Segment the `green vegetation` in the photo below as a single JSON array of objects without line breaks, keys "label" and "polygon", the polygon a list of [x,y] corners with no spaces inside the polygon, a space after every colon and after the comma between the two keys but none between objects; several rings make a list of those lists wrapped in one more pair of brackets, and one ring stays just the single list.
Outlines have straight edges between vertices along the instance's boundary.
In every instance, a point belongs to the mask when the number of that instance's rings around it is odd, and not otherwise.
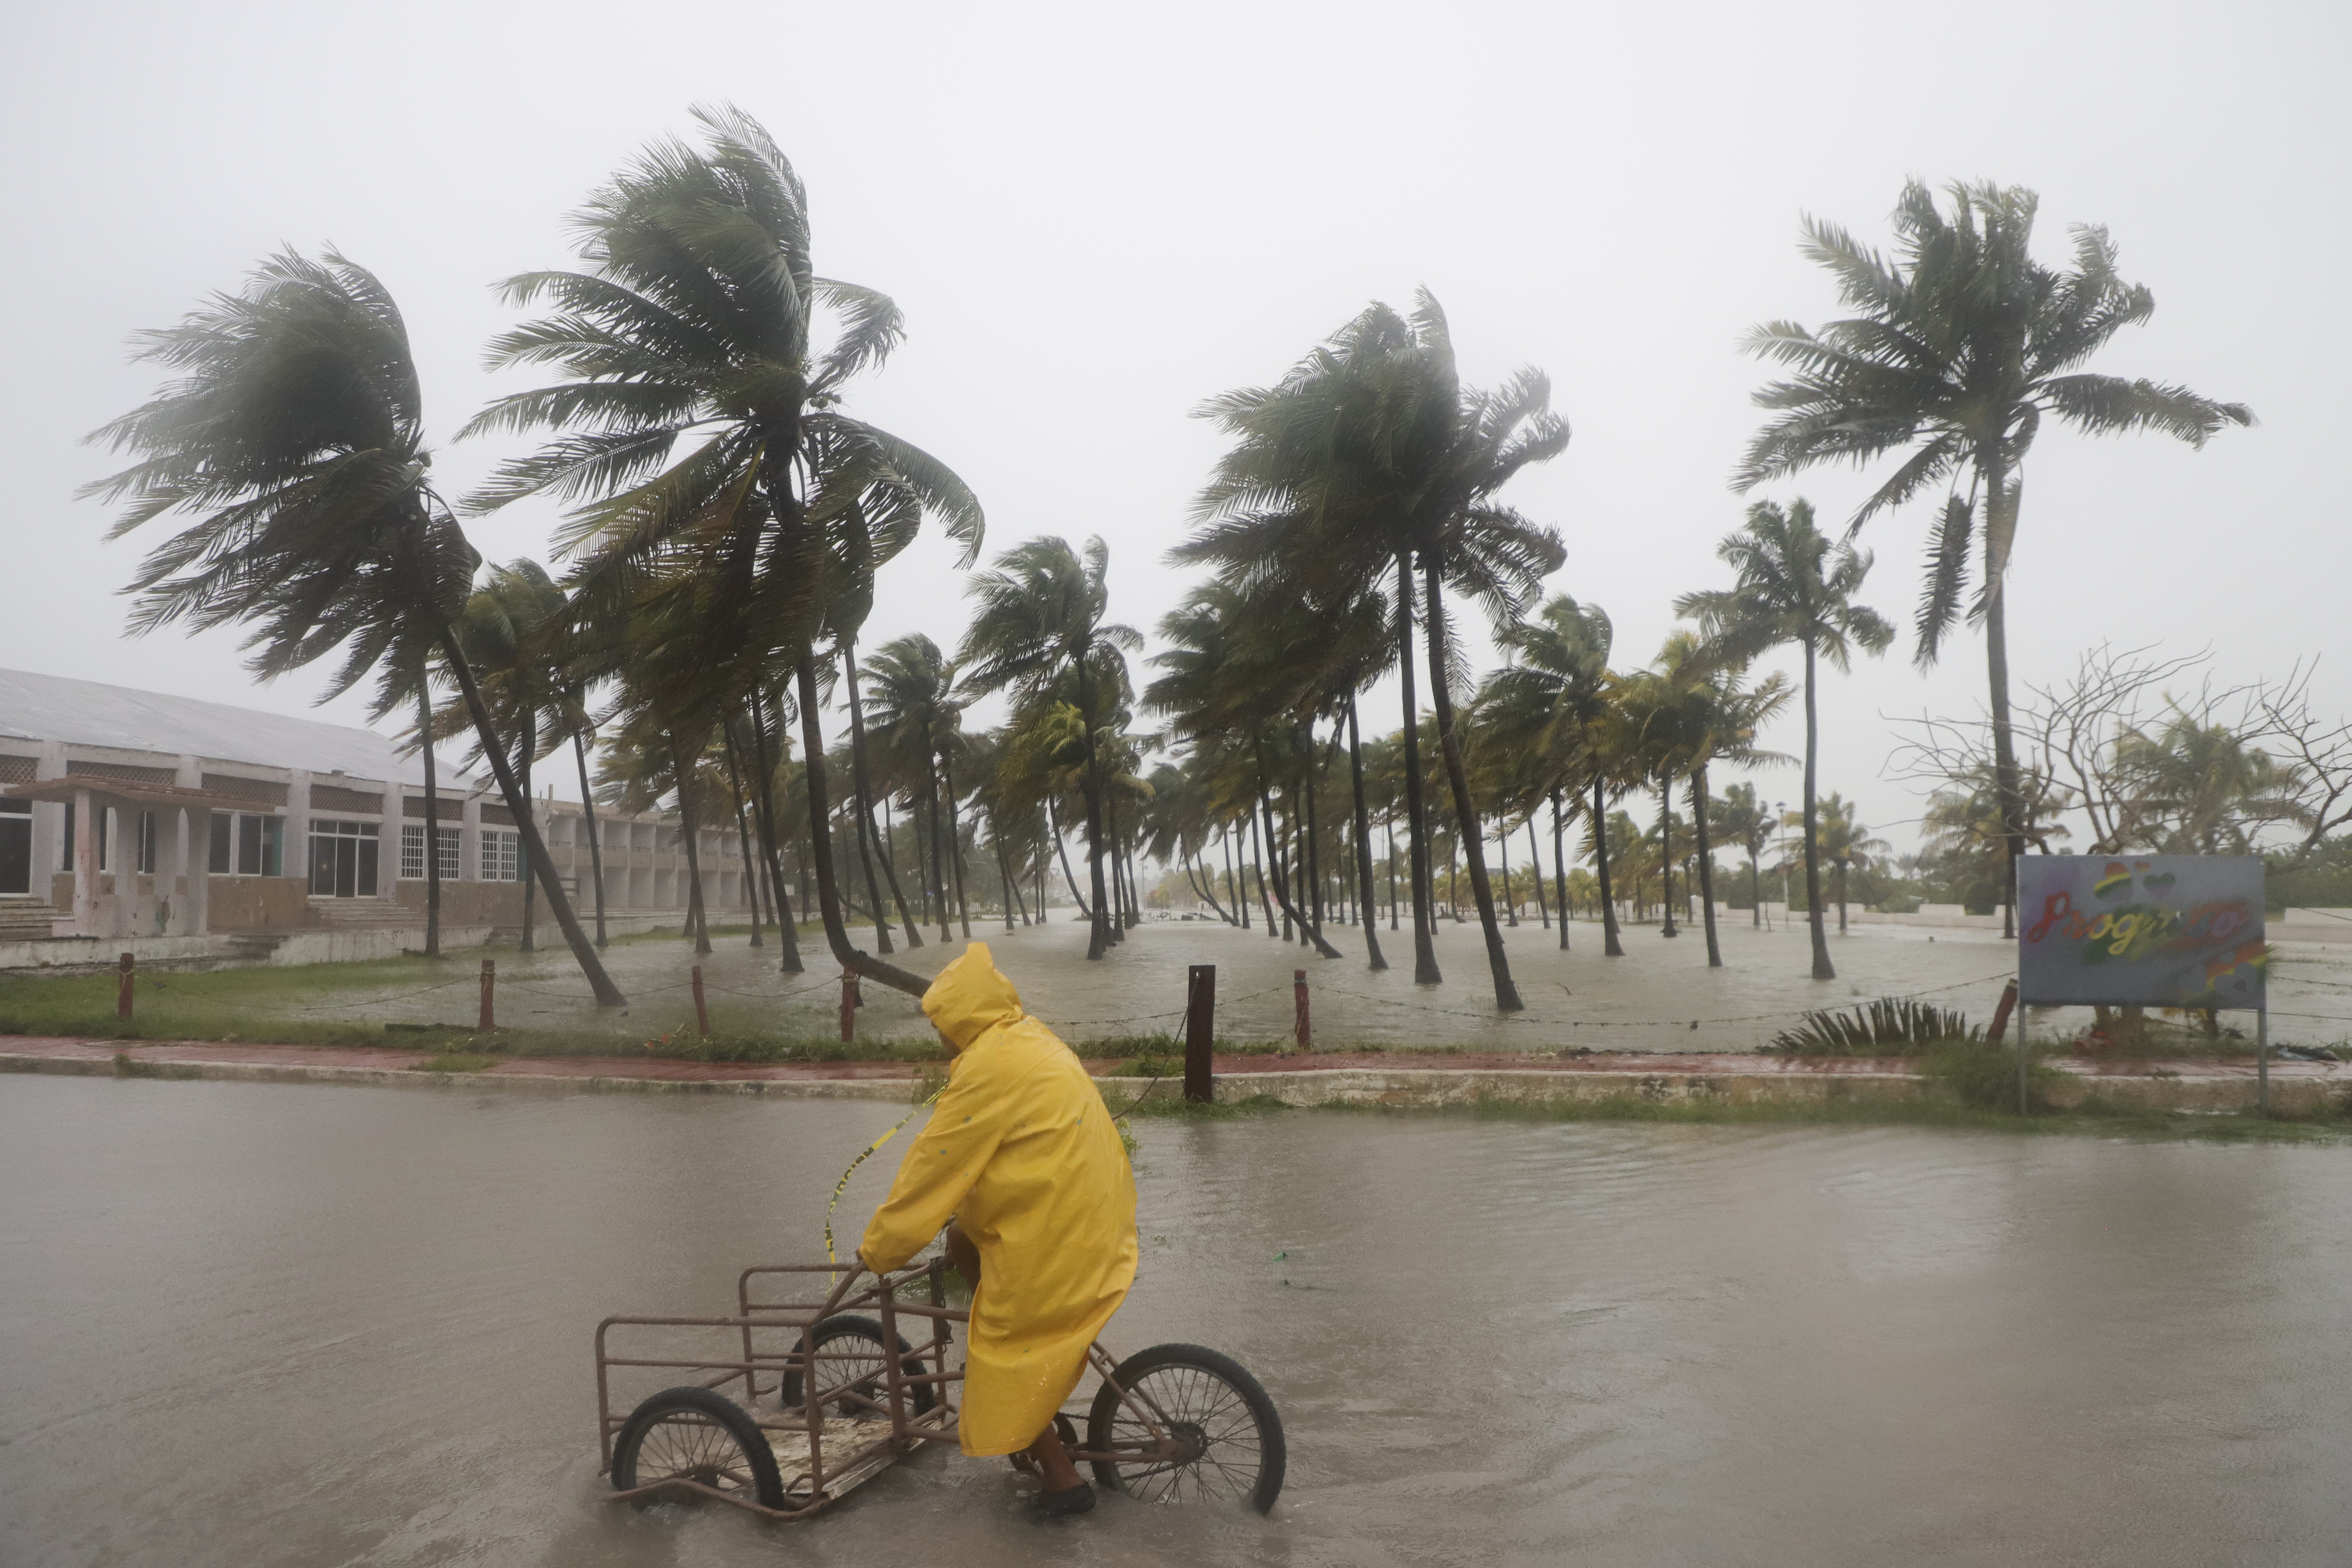
[{"label": "green vegetation", "polygon": [[1969,1026],[1963,1013],[1911,999],[1881,998],[1845,1013],[1823,1010],[1806,1014],[1798,1026],[1778,1033],[1764,1049],[1788,1055],[1911,1055],[1925,1047],[1979,1043],[1982,1031]]}]

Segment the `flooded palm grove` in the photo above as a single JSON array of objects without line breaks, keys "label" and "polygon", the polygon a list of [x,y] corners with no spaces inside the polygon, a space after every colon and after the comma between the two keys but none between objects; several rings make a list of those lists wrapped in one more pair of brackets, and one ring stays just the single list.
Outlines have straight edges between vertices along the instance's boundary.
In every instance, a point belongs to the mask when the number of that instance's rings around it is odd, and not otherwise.
[{"label": "flooded palm grove", "polygon": [[[811,1522],[773,1525],[730,1509],[615,1506],[599,1472],[592,1332],[608,1313],[720,1313],[745,1264],[819,1258],[826,1200],[849,1159],[906,1111],[888,1103],[11,1076],[0,1096],[0,1563],[45,1565],[870,1563],[932,1556],[991,1563],[2313,1563],[2339,1562],[2352,1529],[2352,1363],[2339,1344],[2352,1279],[2352,1156],[2339,1149],[1889,1129],[1585,1124],[1454,1115],[1286,1111],[1214,1121],[1138,1121],[1142,1272],[1105,1341],[1118,1354],[1172,1339],[1227,1351],[1263,1379],[1287,1426],[1288,1483],[1272,1514],[1109,1500],[1082,1521],[1033,1523],[1006,1464],[925,1449]],[[853,1232],[885,1190],[896,1146],[857,1171],[839,1211]]]}]

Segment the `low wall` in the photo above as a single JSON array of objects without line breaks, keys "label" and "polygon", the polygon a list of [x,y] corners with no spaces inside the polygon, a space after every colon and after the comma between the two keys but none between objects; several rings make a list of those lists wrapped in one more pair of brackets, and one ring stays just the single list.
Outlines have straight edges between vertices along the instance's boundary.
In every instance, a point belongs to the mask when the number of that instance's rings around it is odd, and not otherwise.
[{"label": "low wall", "polygon": [[290,931],[311,924],[306,879],[211,876],[207,878],[206,924],[213,933]]},{"label": "low wall", "polygon": [[[520,928],[522,916],[522,887],[521,883],[446,880],[441,885],[441,917],[445,926],[478,925]],[[401,909],[413,912],[420,928],[425,919],[428,888],[424,881],[404,880],[395,883],[394,900]],[[548,920],[544,897],[537,900],[540,919]]]}]

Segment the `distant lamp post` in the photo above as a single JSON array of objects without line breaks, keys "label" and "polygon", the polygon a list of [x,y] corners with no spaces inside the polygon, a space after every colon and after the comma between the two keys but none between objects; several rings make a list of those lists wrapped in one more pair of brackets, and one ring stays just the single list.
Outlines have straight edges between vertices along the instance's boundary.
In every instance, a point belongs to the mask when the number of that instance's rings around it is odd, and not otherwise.
[{"label": "distant lamp post", "polygon": [[1782,830],[1782,847],[1783,903],[1784,910],[1788,910],[1791,901],[1790,879],[1790,855],[1787,840],[1787,809],[1785,801],[1775,801],[1776,816]]}]

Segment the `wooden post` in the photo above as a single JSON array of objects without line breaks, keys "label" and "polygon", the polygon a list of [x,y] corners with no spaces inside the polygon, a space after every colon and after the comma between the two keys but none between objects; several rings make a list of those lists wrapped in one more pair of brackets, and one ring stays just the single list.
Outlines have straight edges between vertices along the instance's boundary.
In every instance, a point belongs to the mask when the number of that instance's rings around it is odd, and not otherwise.
[{"label": "wooden post", "polygon": [[2267,1118],[2269,1094],[2267,1009],[2266,1005],[2257,1009],[2258,1040],[2258,1085],[2257,1113]]},{"label": "wooden post", "polygon": [[854,1041],[856,1011],[860,1005],[857,977],[853,973],[844,973],[842,980],[842,988],[839,1010],[839,1038],[844,1043]]},{"label": "wooden post", "polygon": [[495,960],[485,959],[481,962],[478,1028],[481,1031],[495,1030]]},{"label": "wooden post", "polygon": [[126,1019],[132,1018],[134,1010],[135,979],[134,973],[135,954],[125,951],[119,956],[118,1016]]},{"label": "wooden post", "polygon": [[703,973],[701,965],[694,965],[691,971],[691,984],[699,1036],[707,1039],[711,1035],[705,993]]},{"label": "wooden post", "polygon": [[1189,1103],[1209,1103],[1214,1095],[1212,1065],[1214,1023],[1216,968],[1214,964],[1195,964],[1189,967],[1186,1018],[1184,1097]]},{"label": "wooden post", "polygon": [[1294,974],[1295,1015],[1295,1035],[1297,1050],[1304,1052],[1309,1049],[1311,1037],[1308,992],[1306,971],[1298,968]]},{"label": "wooden post", "polygon": [[1997,1005],[1986,1037],[1988,1044],[1997,1046],[2004,1040],[2008,1025],[2018,998],[2018,985],[2014,979],[2008,982]]}]

